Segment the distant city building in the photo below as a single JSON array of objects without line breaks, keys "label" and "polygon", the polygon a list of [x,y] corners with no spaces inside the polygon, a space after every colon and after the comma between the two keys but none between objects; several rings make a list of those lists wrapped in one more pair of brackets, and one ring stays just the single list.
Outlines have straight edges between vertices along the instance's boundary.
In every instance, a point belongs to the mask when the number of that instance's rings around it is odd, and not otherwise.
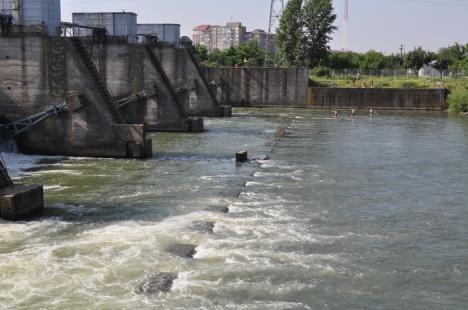
[{"label": "distant city building", "polygon": [[243,42],[246,31],[246,28],[239,22],[231,22],[226,24],[226,26],[212,25],[202,25],[198,26],[193,29],[193,41],[195,45],[202,45],[206,47],[209,51],[220,50],[224,50],[234,46],[238,46]]},{"label": "distant city building", "polygon": [[[255,30],[251,32],[247,32],[245,35],[244,41],[256,41],[261,49],[266,49],[267,47],[268,33],[265,31],[261,29],[255,29]],[[273,53],[277,52],[276,51],[276,46],[275,42],[276,36],[275,34],[270,34],[269,39],[269,50]]]},{"label": "distant city building", "polygon": [[[258,29],[251,32],[247,32],[245,27],[239,22],[230,22],[223,26],[206,24],[197,26],[193,30],[193,45],[200,45],[204,46],[211,52],[215,50],[225,50],[231,47],[239,46],[242,43],[252,40],[258,42],[259,46],[264,49],[266,48],[267,34],[264,30]],[[270,35],[271,48],[274,52],[274,35]]]},{"label": "distant city building", "polygon": [[181,24],[138,24],[137,28],[138,30],[138,34],[149,35],[157,35],[159,42],[165,42],[170,43],[177,47],[181,46],[180,45],[180,34]]}]

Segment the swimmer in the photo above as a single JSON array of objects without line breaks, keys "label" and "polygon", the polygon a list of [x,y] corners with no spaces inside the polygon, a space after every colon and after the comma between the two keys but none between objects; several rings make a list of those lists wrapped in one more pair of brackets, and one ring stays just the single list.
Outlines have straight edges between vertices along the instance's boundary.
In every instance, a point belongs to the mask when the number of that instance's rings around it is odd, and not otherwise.
[{"label": "swimmer", "polygon": [[352,109],[351,112],[351,116],[355,116],[355,109]]}]

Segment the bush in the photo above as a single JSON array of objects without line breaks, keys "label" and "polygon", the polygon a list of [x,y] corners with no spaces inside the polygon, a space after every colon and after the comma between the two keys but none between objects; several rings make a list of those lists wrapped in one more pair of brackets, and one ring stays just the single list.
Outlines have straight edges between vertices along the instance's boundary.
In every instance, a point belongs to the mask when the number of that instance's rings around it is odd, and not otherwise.
[{"label": "bush", "polygon": [[448,98],[449,108],[450,111],[459,113],[463,113],[468,112],[468,89],[463,87],[458,87],[454,89],[453,89],[450,94]]},{"label": "bush", "polygon": [[401,88],[421,88],[421,86],[418,82],[412,81],[402,81],[400,85]]},{"label": "bush", "polygon": [[318,66],[318,67],[313,68],[312,73],[314,76],[321,77],[329,77],[331,76],[331,72],[330,68],[322,66]]}]

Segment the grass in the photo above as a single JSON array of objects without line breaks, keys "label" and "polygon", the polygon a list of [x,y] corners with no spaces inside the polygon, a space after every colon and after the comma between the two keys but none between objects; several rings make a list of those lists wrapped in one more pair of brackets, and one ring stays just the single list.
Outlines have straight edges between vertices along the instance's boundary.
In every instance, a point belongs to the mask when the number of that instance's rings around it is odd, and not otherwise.
[{"label": "grass", "polygon": [[453,79],[441,79],[419,78],[412,78],[400,77],[396,78],[390,77],[363,77],[358,80],[351,78],[342,78],[320,77],[311,77],[310,80],[311,86],[324,87],[358,88],[366,87],[367,88],[442,88],[446,88],[450,90],[458,88],[460,86],[468,86],[468,79],[461,79],[457,80]]}]

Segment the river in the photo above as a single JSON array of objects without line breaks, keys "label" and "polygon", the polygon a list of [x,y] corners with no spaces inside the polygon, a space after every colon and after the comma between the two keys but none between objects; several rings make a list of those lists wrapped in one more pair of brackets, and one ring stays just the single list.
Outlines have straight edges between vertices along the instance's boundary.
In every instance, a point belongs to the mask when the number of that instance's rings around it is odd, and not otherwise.
[{"label": "river", "polygon": [[[466,309],[468,300],[468,120],[435,113],[380,113],[372,117],[362,112],[353,118],[344,115],[335,120],[329,112],[298,109],[236,109],[234,118],[205,120],[207,132],[199,134],[156,133],[152,135],[155,154],[150,160],[131,160],[45,157],[4,154],[10,172],[16,182],[44,184],[47,207],[43,217],[28,222],[13,223],[0,221],[0,309]],[[169,293],[140,294],[134,290],[140,281],[152,272],[174,272],[178,277]],[[179,243],[197,245],[194,259],[182,258],[168,253],[166,248]],[[235,165],[234,153],[242,149],[248,150],[250,157],[268,156],[272,159]],[[213,233],[199,227],[214,222]],[[229,213],[218,212],[215,207],[229,207]]]}]

